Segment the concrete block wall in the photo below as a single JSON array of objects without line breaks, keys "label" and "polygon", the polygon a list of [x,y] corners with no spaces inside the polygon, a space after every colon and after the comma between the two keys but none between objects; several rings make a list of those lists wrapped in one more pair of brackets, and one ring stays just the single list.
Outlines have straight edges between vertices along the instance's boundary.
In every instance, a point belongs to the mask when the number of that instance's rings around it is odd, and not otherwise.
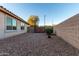
[{"label": "concrete block wall", "polygon": [[73,16],[65,21],[55,26],[54,28],[56,32],[56,34],[67,42],[74,46],[75,47],[79,49],[79,14],[78,14],[74,16]]}]

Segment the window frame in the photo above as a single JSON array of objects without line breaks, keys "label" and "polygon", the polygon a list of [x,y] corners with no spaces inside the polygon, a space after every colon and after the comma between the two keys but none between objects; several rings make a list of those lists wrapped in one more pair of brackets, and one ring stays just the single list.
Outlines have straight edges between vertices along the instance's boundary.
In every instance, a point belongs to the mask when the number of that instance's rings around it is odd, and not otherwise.
[{"label": "window frame", "polygon": [[21,29],[20,27],[21,30],[25,30],[25,25],[22,21],[21,24]]},{"label": "window frame", "polygon": [[[16,31],[17,30],[17,20],[14,18],[7,16],[6,15],[5,24],[5,29],[8,33],[9,30],[9,32],[12,31]],[[10,25],[12,28],[11,29],[7,29],[8,26],[7,22],[8,24],[8,17],[11,21],[11,25]],[[14,19],[16,22],[16,26],[15,24],[16,28],[16,29],[13,29],[13,21]]]},{"label": "window frame", "polygon": [[[13,25],[13,23],[12,24],[12,30],[18,30],[17,29],[17,23],[16,19],[13,19],[12,18],[12,23],[13,21],[14,20],[15,21],[15,25]],[[15,26],[15,29],[14,28]]]}]

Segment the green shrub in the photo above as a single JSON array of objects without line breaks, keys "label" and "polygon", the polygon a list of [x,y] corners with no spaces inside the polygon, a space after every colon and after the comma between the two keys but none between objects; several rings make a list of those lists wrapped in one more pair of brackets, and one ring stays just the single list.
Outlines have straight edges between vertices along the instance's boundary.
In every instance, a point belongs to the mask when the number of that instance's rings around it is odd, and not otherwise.
[{"label": "green shrub", "polygon": [[48,35],[51,35],[53,33],[53,29],[49,28],[48,28],[45,30]]}]

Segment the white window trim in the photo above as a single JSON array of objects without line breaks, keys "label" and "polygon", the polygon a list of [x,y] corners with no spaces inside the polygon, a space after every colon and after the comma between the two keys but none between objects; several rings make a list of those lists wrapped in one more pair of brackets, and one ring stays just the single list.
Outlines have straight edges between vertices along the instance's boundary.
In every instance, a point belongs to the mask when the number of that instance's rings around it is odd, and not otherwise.
[{"label": "white window trim", "polygon": [[20,24],[23,23],[24,25],[24,29],[22,30],[21,28],[22,24],[20,27],[21,32],[22,31],[26,30],[25,29],[25,24],[26,23],[20,22]]},{"label": "white window trim", "polygon": [[[4,19],[5,28],[4,32],[8,32],[6,33],[11,32],[16,32],[17,30],[17,20],[16,19],[6,15]],[[6,18],[9,17],[16,20],[16,30],[7,30],[6,27],[7,23],[6,25]]]}]

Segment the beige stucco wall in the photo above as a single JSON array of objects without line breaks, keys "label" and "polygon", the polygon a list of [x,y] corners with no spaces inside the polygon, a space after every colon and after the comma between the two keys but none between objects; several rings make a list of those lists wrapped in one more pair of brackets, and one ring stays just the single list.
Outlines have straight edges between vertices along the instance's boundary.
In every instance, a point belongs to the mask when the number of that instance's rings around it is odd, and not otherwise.
[{"label": "beige stucco wall", "polygon": [[0,38],[3,38],[4,36],[4,14],[0,12]]},{"label": "beige stucco wall", "polygon": [[0,13],[0,39],[1,39],[13,36],[27,32],[27,24],[25,24],[26,28],[25,26],[25,30],[21,30],[20,26],[21,28],[21,21],[20,21],[16,19],[17,23],[17,30],[11,30],[7,31],[6,28],[6,22],[5,24],[6,18],[7,16],[12,17],[8,15],[1,12]]},{"label": "beige stucco wall", "polygon": [[67,42],[74,46],[75,47],[79,49],[79,14],[78,14],[74,16],[65,21],[58,25],[53,28],[56,30],[56,34]]}]

